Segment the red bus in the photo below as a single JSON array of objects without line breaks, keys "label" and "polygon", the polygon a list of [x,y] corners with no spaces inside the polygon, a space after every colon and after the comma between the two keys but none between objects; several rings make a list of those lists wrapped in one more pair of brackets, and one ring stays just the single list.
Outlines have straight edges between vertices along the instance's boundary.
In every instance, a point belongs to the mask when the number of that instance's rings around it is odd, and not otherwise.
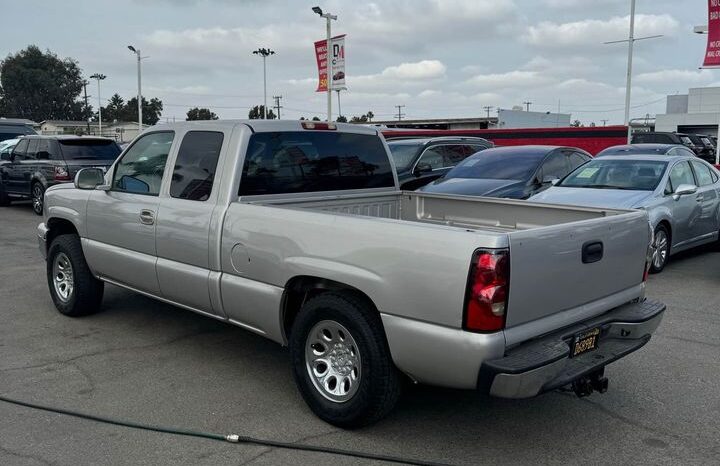
[{"label": "red bus", "polygon": [[414,137],[463,136],[481,137],[491,141],[497,146],[536,145],[544,145],[567,146],[580,148],[594,155],[607,147],[627,144],[627,126],[604,126],[602,127],[574,127],[552,128],[504,129],[433,130],[413,129],[386,129],[382,131],[386,139]]}]

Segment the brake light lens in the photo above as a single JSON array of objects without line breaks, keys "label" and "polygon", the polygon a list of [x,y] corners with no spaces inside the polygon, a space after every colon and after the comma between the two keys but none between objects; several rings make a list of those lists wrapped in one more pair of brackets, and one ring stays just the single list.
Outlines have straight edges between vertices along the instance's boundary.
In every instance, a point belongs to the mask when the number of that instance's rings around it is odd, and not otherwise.
[{"label": "brake light lens", "polygon": [[332,123],[328,123],[309,121],[302,121],[301,124],[304,129],[319,130],[336,130],[337,126]]},{"label": "brake light lens", "polygon": [[54,180],[59,181],[69,181],[70,179],[70,175],[67,168],[63,166],[56,165],[54,169]]},{"label": "brake light lens", "polygon": [[505,325],[505,320],[509,287],[509,250],[497,250],[491,251],[479,250],[474,254],[469,276],[464,320],[464,328],[471,331],[484,332],[490,332],[502,330]]}]

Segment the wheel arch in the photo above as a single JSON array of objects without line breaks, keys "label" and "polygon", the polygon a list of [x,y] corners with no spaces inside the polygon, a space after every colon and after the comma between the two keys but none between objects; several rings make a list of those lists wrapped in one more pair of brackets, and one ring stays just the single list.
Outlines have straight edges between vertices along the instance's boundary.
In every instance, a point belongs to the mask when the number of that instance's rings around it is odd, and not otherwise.
[{"label": "wheel arch", "polygon": [[281,321],[284,340],[288,341],[292,326],[303,304],[309,299],[323,293],[332,292],[344,293],[349,294],[364,302],[379,315],[379,311],[376,305],[373,301],[366,293],[351,285],[322,277],[306,275],[292,277],[285,285],[281,303]]},{"label": "wheel arch", "polygon": [[67,219],[58,217],[52,217],[47,220],[46,225],[48,229],[46,240],[46,249],[48,249],[55,238],[63,234],[75,234],[79,236],[79,231],[73,222]]}]

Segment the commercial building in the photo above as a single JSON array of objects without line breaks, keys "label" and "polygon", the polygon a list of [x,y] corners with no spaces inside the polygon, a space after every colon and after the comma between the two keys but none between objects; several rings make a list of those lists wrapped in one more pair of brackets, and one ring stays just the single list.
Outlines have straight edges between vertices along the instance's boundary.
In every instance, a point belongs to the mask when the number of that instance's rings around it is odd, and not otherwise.
[{"label": "commercial building", "polygon": [[570,126],[571,114],[562,114],[547,112],[535,112],[516,109],[498,109],[497,116],[487,117],[427,119],[374,121],[371,123],[391,128],[419,129],[456,130],[487,129],[539,128],[545,128],[566,127]]},{"label": "commercial building", "polygon": [[[39,124],[39,134],[48,135],[77,134],[77,135],[86,134],[112,138],[121,143],[130,141],[138,135],[138,124],[135,122],[103,122],[102,131],[100,135],[99,126],[97,122],[59,120],[45,120]],[[143,125],[143,129],[148,127],[148,125]]]},{"label": "commercial building", "polygon": [[674,95],[668,95],[666,102],[666,113],[656,115],[655,126],[656,131],[682,132],[700,134],[717,135],[720,122],[720,87],[708,87],[704,88],[690,88],[688,94]]}]

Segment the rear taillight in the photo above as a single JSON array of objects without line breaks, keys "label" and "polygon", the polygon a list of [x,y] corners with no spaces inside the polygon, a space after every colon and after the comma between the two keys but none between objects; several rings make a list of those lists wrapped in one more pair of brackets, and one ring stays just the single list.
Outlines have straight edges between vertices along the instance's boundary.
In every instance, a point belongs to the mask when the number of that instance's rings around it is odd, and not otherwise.
[{"label": "rear taillight", "polygon": [[57,181],[68,181],[71,179],[67,168],[63,166],[57,165],[54,168],[54,180]]},{"label": "rear taillight", "polygon": [[332,123],[326,123],[310,121],[302,121],[301,124],[304,129],[319,130],[336,130],[337,126]]},{"label": "rear taillight", "polygon": [[492,332],[504,329],[509,287],[509,252],[505,250],[478,250],[473,256],[468,282],[463,327],[467,330],[481,332]]}]

